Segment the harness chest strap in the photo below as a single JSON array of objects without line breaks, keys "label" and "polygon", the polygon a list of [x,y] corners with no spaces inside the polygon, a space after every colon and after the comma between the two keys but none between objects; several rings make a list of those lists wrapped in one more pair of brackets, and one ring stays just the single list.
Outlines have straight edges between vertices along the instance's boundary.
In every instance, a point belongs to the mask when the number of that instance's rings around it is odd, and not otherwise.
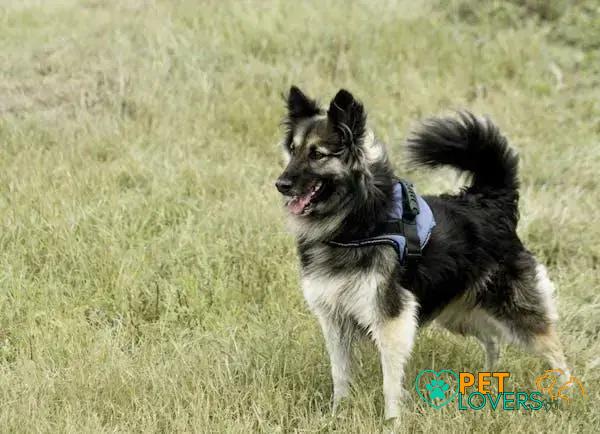
[{"label": "harness chest strap", "polygon": [[415,193],[413,184],[401,180],[394,186],[394,205],[388,220],[376,230],[376,234],[368,238],[353,240],[334,239],[327,242],[330,246],[339,247],[360,247],[378,245],[389,245],[395,248],[401,264],[407,259],[411,261],[416,260],[422,255],[422,248],[428,243],[435,221],[431,209],[424,199]]}]

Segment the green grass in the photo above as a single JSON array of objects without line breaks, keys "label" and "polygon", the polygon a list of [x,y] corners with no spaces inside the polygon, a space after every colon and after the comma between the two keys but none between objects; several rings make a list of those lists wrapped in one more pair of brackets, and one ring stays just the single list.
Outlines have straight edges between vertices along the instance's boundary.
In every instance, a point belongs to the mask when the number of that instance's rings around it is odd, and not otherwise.
[{"label": "green grass", "polygon": [[[405,171],[401,143],[419,118],[465,107],[492,116],[522,155],[521,238],[547,265],[558,287],[561,319],[559,331],[569,359],[590,397],[552,412],[461,412],[453,407],[437,411],[425,406],[412,390],[399,430],[403,432],[599,432],[600,228],[597,221],[600,199],[600,11],[596,1],[426,2],[402,1],[371,2],[155,1],[61,1],[7,0],[0,5],[0,432],[375,432],[383,430],[380,364],[373,348],[366,341],[358,350],[359,368],[353,397],[336,419],[330,416],[331,385],[328,362],[318,324],[308,311],[300,294],[293,238],[285,231],[284,218],[273,182],[279,171],[279,122],[284,110],[280,95],[294,82],[325,102],[343,85],[365,102],[375,132],[386,141],[397,169],[427,193],[455,189],[461,183],[449,172],[428,173]],[[418,370],[430,368],[480,371],[484,357],[476,343],[430,328],[421,332],[406,372],[409,390]],[[529,388],[546,365],[530,355],[509,348],[500,366],[513,374],[514,387]]]}]

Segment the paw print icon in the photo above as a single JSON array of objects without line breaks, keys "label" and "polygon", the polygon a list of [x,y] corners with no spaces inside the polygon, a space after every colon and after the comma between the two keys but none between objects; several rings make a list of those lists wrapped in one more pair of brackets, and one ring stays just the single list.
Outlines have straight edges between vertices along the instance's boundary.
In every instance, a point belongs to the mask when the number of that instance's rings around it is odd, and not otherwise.
[{"label": "paw print icon", "polygon": [[444,369],[437,371],[429,369],[419,371],[415,379],[415,389],[420,398],[429,405],[437,409],[444,407],[454,400],[458,394],[459,375],[451,369]]},{"label": "paw print icon", "polygon": [[444,381],[440,379],[435,379],[425,385],[427,390],[428,390],[430,399],[445,399],[445,394],[449,389],[450,386]]}]

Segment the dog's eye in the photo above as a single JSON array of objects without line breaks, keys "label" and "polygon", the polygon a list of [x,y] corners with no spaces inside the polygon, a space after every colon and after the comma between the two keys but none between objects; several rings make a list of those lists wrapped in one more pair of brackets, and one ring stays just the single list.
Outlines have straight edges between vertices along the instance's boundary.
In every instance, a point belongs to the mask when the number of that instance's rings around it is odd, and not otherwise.
[{"label": "dog's eye", "polygon": [[311,158],[314,160],[319,160],[324,158],[328,156],[327,155],[316,150],[313,150],[311,153]]}]

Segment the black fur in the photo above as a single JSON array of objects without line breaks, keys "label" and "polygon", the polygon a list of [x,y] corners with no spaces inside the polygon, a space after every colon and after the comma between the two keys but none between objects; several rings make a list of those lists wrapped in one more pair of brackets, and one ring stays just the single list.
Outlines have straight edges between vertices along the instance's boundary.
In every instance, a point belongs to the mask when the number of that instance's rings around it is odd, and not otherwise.
[{"label": "black fur", "polygon": [[437,224],[422,259],[411,277],[403,280],[403,285],[414,290],[421,302],[421,320],[428,320],[448,302],[470,288],[474,287],[490,273],[493,291],[483,291],[475,296],[480,304],[496,306],[498,301],[503,298],[510,303],[512,287],[520,280],[528,280],[527,273],[533,273],[535,266],[530,254],[523,246],[516,233],[518,214],[518,186],[517,171],[518,159],[496,127],[488,121],[480,122],[471,113],[462,113],[459,119],[436,119],[429,121],[421,131],[415,134],[408,143],[413,162],[434,166],[449,165],[459,170],[471,172],[473,182],[458,195],[425,196],[433,211]]},{"label": "black fur", "polygon": [[425,126],[410,139],[408,147],[413,162],[436,167],[446,165],[452,166],[462,171],[472,172],[474,179],[470,188],[472,192],[500,189],[516,192],[519,185],[517,175],[518,159],[496,126],[488,120],[482,122],[469,112],[461,112],[458,119],[449,118],[441,119],[432,119],[425,123]]},{"label": "black fur", "polygon": [[366,123],[366,115],[363,105],[358,101],[345,89],[341,89],[336,95],[331,102],[328,111],[328,117],[334,126],[340,137],[341,143],[345,146],[353,147],[360,143],[364,136]]},{"label": "black fur", "polygon": [[[457,195],[424,196],[431,207],[437,223],[420,260],[409,267],[398,265],[393,274],[398,278],[381,291],[382,311],[393,316],[401,310],[402,301],[397,287],[404,287],[415,294],[420,305],[419,319],[422,324],[431,321],[449,302],[471,290],[473,303],[507,320],[523,335],[542,332],[548,325],[536,294],[519,295],[520,299],[536,298],[523,304],[515,296],[515,287],[526,287],[531,293],[536,261],[522,244],[516,233],[518,217],[518,159],[496,127],[489,121],[480,121],[469,113],[461,113],[459,118],[431,119],[409,140],[409,150],[414,163],[436,167],[447,164],[472,175],[472,182]],[[325,238],[341,237],[355,239],[371,237],[379,223],[385,220],[392,203],[392,191],[396,178],[388,159],[384,158],[368,167],[368,175],[360,171],[351,176],[350,195],[342,207],[336,207],[331,213],[345,212],[346,216],[334,232],[323,234]],[[381,247],[365,247],[354,249],[319,246],[318,263],[311,258],[316,243],[299,239],[298,249],[303,268],[309,270],[315,267],[326,268],[332,274],[374,267],[380,261]],[[356,139],[364,136],[364,109],[350,94],[343,90],[334,97],[328,112],[331,122],[345,122]],[[478,291],[481,282],[487,279],[489,283],[484,290]],[[307,217],[316,221],[328,215],[317,215]],[[354,146],[350,139],[345,146]]]},{"label": "black fur", "polygon": [[[377,343],[382,354],[386,416],[395,417],[395,403],[400,394],[390,373],[401,371],[404,358],[412,345],[415,314],[421,326],[436,318],[451,331],[477,337],[485,347],[489,363],[493,365],[498,356],[498,342],[502,340],[524,344],[547,359],[555,367],[565,370],[567,365],[555,331],[556,313],[552,296],[553,288],[544,268],[524,246],[517,235],[519,186],[517,174],[518,159],[496,127],[490,121],[481,121],[469,113],[461,113],[459,118],[431,119],[408,142],[413,163],[434,167],[446,165],[471,175],[471,183],[455,195],[423,196],[432,209],[436,224],[419,260],[401,263],[391,246],[334,247],[326,242],[338,238],[350,240],[371,237],[388,216],[393,203],[393,187],[397,181],[383,146],[367,128],[364,107],[348,92],[341,89],[331,102],[326,117],[302,94],[292,89],[294,104],[289,105],[285,149],[290,160],[278,181],[278,189],[286,196],[297,237],[304,293],[311,309],[321,320],[337,382],[346,381],[339,348],[347,345],[354,331],[370,333]],[[400,334],[407,339],[400,349],[395,341]],[[327,157],[314,159],[315,147]],[[334,406],[337,401],[334,376]],[[388,354],[400,355],[396,360]]]},{"label": "black fur", "polygon": [[295,121],[304,118],[310,117],[320,113],[320,109],[315,100],[308,98],[297,86],[291,86],[287,99],[288,116],[291,121]]}]

